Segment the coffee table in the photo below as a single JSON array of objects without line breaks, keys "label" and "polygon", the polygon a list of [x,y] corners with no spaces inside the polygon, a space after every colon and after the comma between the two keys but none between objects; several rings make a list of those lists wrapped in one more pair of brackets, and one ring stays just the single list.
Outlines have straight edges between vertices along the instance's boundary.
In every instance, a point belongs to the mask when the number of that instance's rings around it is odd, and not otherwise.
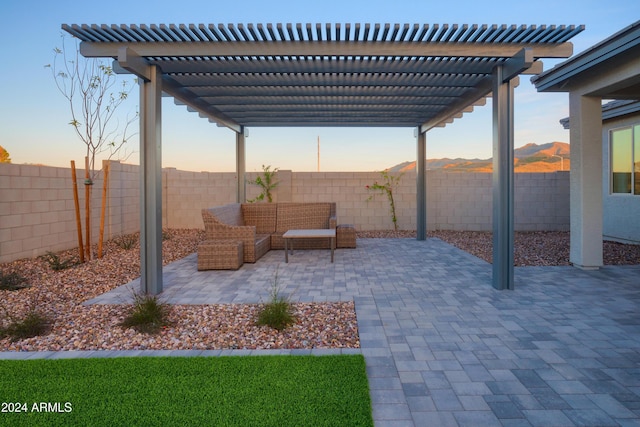
[{"label": "coffee table", "polygon": [[334,250],[336,243],[336,229],[298,229],[296,230],[290,230],[284,233],[283,236],[285,247],[285,262],[288,263],[288,250],[289,240],[291,240],[291,252],[293,255],[293,240],[296,239],[325,238],[331,238],[331,262],[334,263]]}]

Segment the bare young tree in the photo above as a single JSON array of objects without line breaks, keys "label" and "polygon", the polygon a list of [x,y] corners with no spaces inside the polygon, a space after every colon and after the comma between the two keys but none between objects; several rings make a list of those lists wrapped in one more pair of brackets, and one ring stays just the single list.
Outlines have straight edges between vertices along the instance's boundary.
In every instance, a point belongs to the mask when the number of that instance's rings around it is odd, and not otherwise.
[{"label": "bare young tree", "polygon": [[120,160],[127,158],[132,153],[127,153],[126,142],[136,134],[130,132],[130,127],[137,119],[137,112],[132,117],[130,113],[123,122],[117,113],[119,108],[125,101],[133,89],[135,81],[118,78],[110,65],[102,60],[93,58],[83,58],[80,54],[77,39],[74,39],[75,46],[71,52],[67,47],[66,35],[62,35],[62,48],[55,47],[53,63],[48,65],[58,89],[68,102],[70,108],[71,118],[69,122],[86,147],[86,156],[89,160],[89,168],[92,180],[95,176],[95,163],[97,155],[104,155],[108,160],[116,158]]},{"label": "bare young tree", "polygon": [[[78,41],[74,37],[74,47],[72,51],[67,48],[65,35],[62,35],[62,48],[55,47],[53,63],[48,65],[58,89],[68,102],[71,115],[69,123],[86,146],[85,187],[86,209],[86,243],[85,250],[87,259],[91,259],[91,187],[96,176],[96,161],[98,156],[110,160],[116,158],[120,160],[128,158],[126,142],[136,134],[130,132],[130,126],[136,121],[138,114],[128,114],[123,121],[120,117],[119,110],[133,89],[135,81],[118,78],[110,65],[102,60],[93,58],[86,59],[80,55]],[[82,253],[82,237],[79,229],[80,248]],[[100,239],[101,244],[103,230],[101,224]],[[75,175],[75,169],[72,161],[73,174]],[[101,246],[99,245],[99,257]],[[78,215],[78,225],[80,220]]]}]

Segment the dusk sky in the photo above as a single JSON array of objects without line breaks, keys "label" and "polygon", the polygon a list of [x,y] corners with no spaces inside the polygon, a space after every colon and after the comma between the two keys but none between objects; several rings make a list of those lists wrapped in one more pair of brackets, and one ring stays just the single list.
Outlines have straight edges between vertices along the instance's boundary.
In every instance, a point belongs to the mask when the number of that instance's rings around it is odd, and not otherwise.
[{"label": "dusk sky", "polygon": [[[61,45],[62,24],[109,24],[366,23],[579,25],[584,23],[586,30],[571,40],[576,54],[640,19],[640,2],[636,0],[535,1],[527,2],[497,0],[490,2],[464,1],[450,2],[423,0],[416,1],[330,0],[320,2],[264,1],[128,1],[116,0],[105,2],[30,0],[4,0],[0,6],[0,30],[3,58],[0,70],[0,143],[9,153],[13,162],[68,167],[70,159],[82,164],[85,147],[69,126],[70,114],[66,101],[56,88],[51,72],[45,65],[53,62],[53,49]],[[258,171],[262,164],[297,171],[316,171],[318,136],[321,141],[321,171],[374,171],[416,159],[414,128],[251,128],[247,143],[247,171]],[[163,166],[195,171],[235,171],[235,133],[225,128],[221,128],[174,104],[171,98],[163,98],[162,148]],[[528,76],[521,76],[520,85],[516,90],[515,125],[515,148],[530,143],[569,142],[569,134],[558,122],[568,115],[568,94],[537,93]],[[448,126],[427,132],[427,158],[490,158],[492,148],[491,101]],[[138,104],[137,87],[127,104],[120,109],[123,114],[135,112]],[[129,150],[135,152],[125,162],[138,164],[138,137],[129,142]],[[561,61],[543,60],[545,71]]]}]

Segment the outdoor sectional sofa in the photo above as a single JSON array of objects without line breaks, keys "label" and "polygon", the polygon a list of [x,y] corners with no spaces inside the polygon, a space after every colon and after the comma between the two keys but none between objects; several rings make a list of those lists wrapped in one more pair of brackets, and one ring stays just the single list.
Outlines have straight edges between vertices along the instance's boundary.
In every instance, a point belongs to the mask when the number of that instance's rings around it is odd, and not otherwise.
[{"label": "outdoor sectional sofa", "polygon": [[[228,268],[237,269],[243,262],[254,263],[271,249],[284,249],[284,240],[282,236],[287,230],[302,229],[336,229],[336,247],[341,248],[356,248],[355,228],[351,225],[337,225],[336,210],[336,202],[320,203],[235,203],[202,210],[202,215],[205,228],[205,240],[198,249],[198,269]],[[310,239],[301,241],[296,247],[310,249],[330,248],[330,239]]]}]

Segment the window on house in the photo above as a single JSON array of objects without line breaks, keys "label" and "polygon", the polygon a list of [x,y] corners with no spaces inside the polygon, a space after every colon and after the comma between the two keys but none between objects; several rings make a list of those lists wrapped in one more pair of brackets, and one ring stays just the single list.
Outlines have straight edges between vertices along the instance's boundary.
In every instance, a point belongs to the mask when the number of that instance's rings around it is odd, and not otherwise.
[{"label": "window on house", "polygon": [[634,195],[640,195],[640,125],[636,125],[634,128]]},{"label": "window on house", "polygon": [[634,127],[630,127],[613,130],[610,134],[611,181],[611,192],[621,194],[631,194],[640,195],[640,124]]}]

